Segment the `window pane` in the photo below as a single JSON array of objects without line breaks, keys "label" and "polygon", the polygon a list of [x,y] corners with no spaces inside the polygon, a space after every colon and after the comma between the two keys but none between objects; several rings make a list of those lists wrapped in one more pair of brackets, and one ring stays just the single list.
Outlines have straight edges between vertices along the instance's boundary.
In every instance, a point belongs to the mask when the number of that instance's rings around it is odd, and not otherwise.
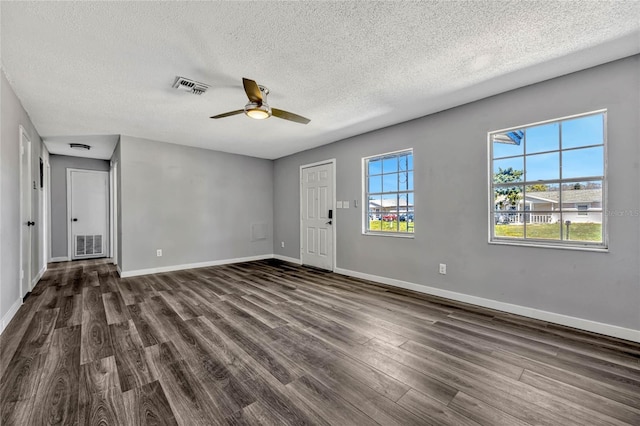
[{"label": "window pane", "polygon": [[398,171],[398,159],[397,155],[392,157],[388,157],[383,159],[383,173],[387,173],[396,172]]},{"label": "window pane", "polygon": [[525,180],[530,182],[540,180],[550,180],[559,179],[559,159],[560,157],[558,152],[553,153],[531,155],[526,157],[526,173]]},{"label": "window pane", "polygon": [[398,181],[399,186],[399,190],[404,191],[413,190],[413,172],[402,172],[398,174],[399,183]]},{"label": "window pane", "polygon": [[381,197],[380,195],[374,196],[369,195],[368,209],[369,215],[373,217],[375,219],[380,221],[380,217],[382,209],[382,202]]},{"label": "window pane", "polygon": [[382,160],[380,159],[375,159],[373,160],[369,160],[368,163],[368,173],[369,175],[380,174],[382,173]]},{"label": "window pane", "polygon": [[396,194],[392,194],[388,195],[382,195],[382,212],[385,213],[396,213],[397,211],[398,195]]},{"label": "window pane", "polygon": [[405,193],[401,193],[398,195],[399,205],[400,210],[404,210],[406,213],[407,208],[409,204],[409,194]]},{"label": "window pane", "polygon": [[604,143],[604,114],[596,114],[598,115],[588,116],[562,122],[562,145],[563,149],[574,147],[586,146],[600,144]]},{"label": "window pane", "polygon": [[[574,182],[563,184],[562,188],[563,210],[562,220],[565,227],[565,239],[577,241],[602,242],[602,208],[603,202],[602,181],[588,181],[586,182]],[[569,223],[568,236],[566,232],[567,220]]]},{"label": "window pane", "polygon": [[398,201],[397,194],[391,195],[384,195],[382,198],[382,205],[383,207],[381,215],[382,224],[381,225],[381,231],[396,232],[398,228],[397,224],[398,204],[397,206]]},{"label": "window pane", "polygon": [[550,222],[550,214],[536,213],[533,212],[529,213],[525,213],[526,229],[526,239],[537,239],[560,240],[560,221]]},{"label": "window pane", "polygon": [[407,232],[407,210],[402,201],[401,200],[400,205],[400,206],[398,210],[398,228],[399,232]]},{"label": "window pane", "polygon": [[412,209],[413,211],[414,207],[414,196],[413,192],[409,192],[411,193],[408,193],[408,204],[411,210]]},{"label": "window pane", "polygon": [[523,186],[503,186],[494,188],[494,208],[499,211],[516,210],[522,204]]},{"label": "window pane", "polygon": [[525,201],[525,210],[530,211],[532,215],[530,223],[543,224],[552,223],[556,223],[560,220],[559,189],[559,184],[535,184],[526,186]]},{"label": "window pane", "polygon": [[492,136],[492,140],[493,158],[497,158],[504,157],[522,155],[524,146],[523,142],[524,130],[516,130],[507,132],[494,134]]},{"label": "window pane", "polygon": [[559,128],[560,126],[558,122],[534,127],[526,129],[526,150],[527,154],[539,152],[559,150]]},{"label": "window pane", "polygon": [[[592,181],[588,182],[573,182],[562,184],[562,207],[565,214],[569,220],[574,220],[578,210],[582,210],[582,213],[586,213],[595,212],[602,212],[603,198],[602,185],[602,181]],[[587,206],[586,210],[583,206]],[[586,216],[583,214],[580,216]]]},{"label": "window pane", "polygon": [[375,231],[379,231],[382,229],[381,226],[381,221],[379,216],[375,214],[373,214],[369,216],[369,223],[368,230]]},{"label": "window pane", "polygon": [[[517,238],[522,239],[524,236],[524,224],[517,221],[517,215],[513,214],[505,219],[503,214],[498,213],[493,215],[494,224],[494,236],[502,238]],[[499,221],[503,219],[505,221]]]},{"label": "window pane", "polygon": [[604,166],[603,147],[589,148],[563,151],[562,156],[562,175],[563,179],[596,176],[604,176]]},{"label": "window pane", "polygon": [[382,175],[378,175],[376,176],[372,176],[368,178],[368,192],[371,193],[378,193],[382,192]]},{"label": "window pane", "polygon": [[586,216],[578,216],[576,211],[563,213],[564,240],[600,243],[603,243],[602,226],[602,213],[595,213],[591,212]]},{"label": "window pane", "polygon": [[408,154],[404,155],[399,156],[399,170],[402,171],[412,170],[413,168],[412,154]]},{"label": "window pane", "polygon": [[524,168],[524,157],[513,158],[493,161],[493,167],[494,183],[499,183],[518,182],[523,180],[524,176],[522,176]]},{"label": "window pane", "polygon": [[398,190],[398,175],[396,174],[390,174],[388,175],[382,175],[383,180],[382,185],[382,192],[388,193],[389,192],[397,192]]}]

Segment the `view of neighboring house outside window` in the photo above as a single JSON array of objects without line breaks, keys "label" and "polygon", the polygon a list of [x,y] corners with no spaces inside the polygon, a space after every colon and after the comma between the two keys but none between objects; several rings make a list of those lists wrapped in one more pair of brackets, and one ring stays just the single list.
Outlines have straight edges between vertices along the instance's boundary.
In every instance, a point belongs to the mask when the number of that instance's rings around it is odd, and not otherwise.
[{"label": "view of neighboring house outside window", "polygon": [[413,168],[413,149],[383,154],[363,159],[364,191],[364,197],[366,209],[363,220],[363,233],[370,234],[405,236],[411,236],[414,232],[414,191]]},{"label": "view of neighboring house outside window", "polygon": [[490,208],[490,242],[589,248],[606,248],[605,198],[606,176],[606,111],[598,111],[525,126],[497,131],[489,132]]}]

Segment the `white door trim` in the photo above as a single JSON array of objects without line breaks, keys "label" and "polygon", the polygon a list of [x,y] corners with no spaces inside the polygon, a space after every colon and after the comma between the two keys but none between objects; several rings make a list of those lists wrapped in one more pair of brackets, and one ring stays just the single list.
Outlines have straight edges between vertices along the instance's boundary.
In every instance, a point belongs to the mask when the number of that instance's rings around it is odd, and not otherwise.
[{"label": "white door trim", "polygon": [[51,236],[52,234],[51,227],[52,223],[51,216],[52,207],[51,196],[51,174],[50,157],[46,163],[46,180],[45,191],[47,192],[47,196],[48,202],[46,207],[47,209],[47,230],[48,228],[47,237],[47,263],[53,261],[52,254],[52,240]]},{"label": "white door trim", "polygon": [[332,181],[333,202],[332,247],[332,264],[331,271],[335,271],[337,259],[336,254],[336,230],[338,222],[337,223],[336,200],[336,158],[330,159],[303,165],[300,166],[299,175],[299,226],[300,240],[299,245],[300,249],[299,254],[301,263],[302,263],[303,237],[303,221],[302,208],[303,192],[302,188],[303,180],[303,169],[322,165],[331,164],[333,165],[332,170],[333,170]]},{"label": "white door trim", "polygon": [[[26,271],[23,268],[24,259],[23,258],[24,251],[23,242],[25,238],[24,232],[28,232],[31,240],[31,229],[25,226],[23,222],[25,212],[28,208],[30,212],[28,220],[31,221],[32,207],[32,197],[31,188],[33,177],[31,163],[31,141],[28,134],[23,126],[19,124],[19,144],[20,154],[19,158],[20,194],[19,233],[20,237],[19,258],[19,269],[20,273],[19,286],[19,293],[21,300],[31,289],[32,248],[29,251],[29,264]],[[27,155],[28,173],[29,179],[28,183],[23,181],[23,155]],[[28,206],[23,205],[25,191],[30,195],[26,198],[28,201]],[[24,282],[28,283],[26,291],[23,287]]]},{"label": "white door trim", "polygon": [[110,241],[111,239],[110,248],[110,256],[114,265],[117,265],[119,255],[117,252],[117,228],[118,224],[117,209],[118,208],[117,201],[117,196],[119,189],[117,186],[117,174],[119,165],[118,161],[113,161],[112,159],[110,170],[110,186],[109,195],[111,203],[110,204]]},{"label": "white door trim", "polygon": [[[89,170],[85,169],[71,168],[67,168],[67,174],[66,178],[67,188],[67,229],[68,255],[67,253],[68,260],[73,260],[73,252],[72,229],[71,225],[72,213],[72,196],[71,173],[74,172],[83,172],[101,174],[105,174],[108,182],[107,189],[106,200],[108,209],[110,208],[109,199],[111,191],[108,171]],[[109,214],[107,214],[106,224],[107,233],[110,232]],[[105,249],[105,257],[109,255],[110,246]],[[106,238],[104,239],[107,241],[110,239]]]}]

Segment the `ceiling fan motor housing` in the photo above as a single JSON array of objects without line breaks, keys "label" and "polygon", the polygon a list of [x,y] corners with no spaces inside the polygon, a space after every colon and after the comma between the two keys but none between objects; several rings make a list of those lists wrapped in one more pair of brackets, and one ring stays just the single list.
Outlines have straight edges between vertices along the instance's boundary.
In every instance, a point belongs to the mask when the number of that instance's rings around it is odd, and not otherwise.
[{"label": "ceiling fan motor housing", "polygon": [[267,95],[269,94],[269,90],[265,86],[258,85],[262,95],[262,102],[250,102],[246,104],[244,110],[246,115],[252,118],[257,119],[265,119],[271,117],[272,113],[271,109],[267,102]]}]

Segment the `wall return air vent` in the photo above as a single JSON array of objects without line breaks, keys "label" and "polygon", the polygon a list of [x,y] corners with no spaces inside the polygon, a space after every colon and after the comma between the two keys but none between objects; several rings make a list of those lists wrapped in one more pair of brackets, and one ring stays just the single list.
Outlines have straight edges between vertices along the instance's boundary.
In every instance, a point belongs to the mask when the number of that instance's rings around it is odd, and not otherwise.
[{"label": "wall return air vent", "polygon": [[76,235],[76,240],[75,253],[76,257],[85,256],[103,255],[103,240],[102,235]]},{"label": "wall return air vent", "polygon": [[199,82],[183,77],[177,76],[174,83],[172,87],[177,89],[198,95],[203,95],[210,86],[206,84]]}]

